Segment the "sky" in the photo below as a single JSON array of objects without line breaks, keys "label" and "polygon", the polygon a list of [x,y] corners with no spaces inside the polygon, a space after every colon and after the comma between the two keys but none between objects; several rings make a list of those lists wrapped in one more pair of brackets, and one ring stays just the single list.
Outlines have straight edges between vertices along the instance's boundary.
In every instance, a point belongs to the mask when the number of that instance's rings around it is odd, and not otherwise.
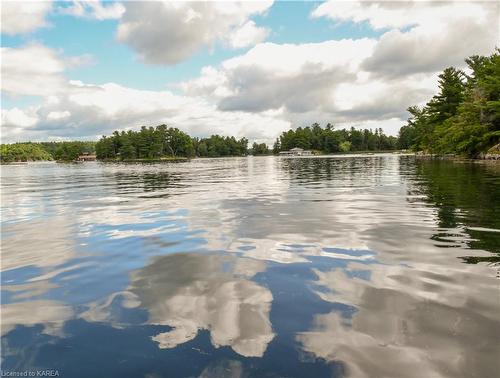
[{"label": "sky", "polygon": [[474,54],[489,55],[500,45],[500,6],[498,1],[470,1],[439,2],[403,1],[249,2],[103,1],[30,2],[1,0],[1,141],[96,140],[115,131],[167,124],[199,137],[215,134],[230,135],[270,144],[283,131],[317,122],[323,125],[331,123],[337,128],[381,128],[388,134],[395,135],[408,117],[407,106],[425,103],[437,90],[437,75],[445,68],[451,66],[465,68],[464,58]]}]

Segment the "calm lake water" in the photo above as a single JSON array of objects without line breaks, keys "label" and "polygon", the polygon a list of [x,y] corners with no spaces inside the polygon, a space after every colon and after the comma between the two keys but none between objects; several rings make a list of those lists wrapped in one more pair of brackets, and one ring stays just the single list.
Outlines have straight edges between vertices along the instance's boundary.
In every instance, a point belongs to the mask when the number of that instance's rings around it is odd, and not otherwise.
[{"label": "calm lake water", "polygon": [[3,371],[32,371],[54,368],[62,377],[415,377],[498,377],[500,366],[500,165],[416,160],[413,156],[374,155],[300,158],[257,157],[218,159],[196,159],[186,163],[142,164],[93,164],[65,165],[53,163],[2,166],[1,354]]}]

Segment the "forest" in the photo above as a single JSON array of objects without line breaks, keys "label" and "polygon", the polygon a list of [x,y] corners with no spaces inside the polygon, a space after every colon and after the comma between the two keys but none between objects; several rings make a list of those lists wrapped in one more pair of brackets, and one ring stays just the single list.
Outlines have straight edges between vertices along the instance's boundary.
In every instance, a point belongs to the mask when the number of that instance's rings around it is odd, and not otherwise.
[{"label": "forest", "polygon": [[273,152],[276,153],[296,147],[316,151],[322,153],[352,152],[359,151],[381,151],[394,150],[398,148],[398,139],[392,136],[388,136],[383,133],[382,129],[368,130],[369,129],[360,130],[353,127],[349,130],[345,129],[335,130],[333,125],[329,124],[324,129],[316,123],[308,127],[293,129],[283,132],[275,142],[273,148]]},{"label": "forest", "polygon": [[386,136],[381,129],[371,130],[344,129],[336,131],[330,124],[323,128],[316,124],[311,126],[283,132],[274,145],[272,152],[265,143],[254,143],[249,150],[247,138],[237,139],[233,137],[214,135],[207,138],[193,138],[176,128],[171,128],[165,125],[154,127],[143,127],[138,131],[115,131],[111,136],[102,138],[96,145],[97,159],[157,159],[163,157],[213,157],[255,155],[266,155],[297,147],[314,150],[318,153],[327,153],[357,151],[370,151],[393,150],[397,148],[398,144],[397,138],[392,136]]},{"label": "forest", "polygon": [[95,147],[96,142],[82,141],[63,141],[59,142],[44,142],[34,143],[30,142],[9,144],[2,144],[0,147],[0,158],[2,162],[18,162],[55,160],[60,161],[71,161],[75,159],[81,154],[85,152],[93,152]]},{"label": "forest", "polygon": [[358,130],[354,128],[337,130],[330,124],[323,128],[316,123],[310,126],[283,132],[274,145],[272,150],[264,143],[254,142],[249,149],[248,144],[248,139],[216,135],[205,138],[192,137],[176,128],[172,128],[165,125],[154,127],[142,127],[137,131],[114,131],[111,136],[104,136],[97,142],[53,142],[2,144],[1,149],[1,162],[48,160],[72,161],[85,152],[95,152],[99,160],[151,160],[169,157],[214,157],[276,154],[281,151],[297,147],[313,150],[317,153],[333,153],[337,152],[394,150],[398,147],[398,141],[396,137],[385,135],[381,129],[371,130]]},{"label": "forest", "polygon": [[408,108],[410,116],[406,125],[401,128],[398,136],[400,148],[435,154],[454,154],[473,158],[478,157],[500,141],[500,50],[497,49],[491,56],[471,56],[465,60],[468,67],[466,71],[450,67],[445,69],[439,76],[439,92],[430,99],[424,107],[414,106]]},{"label": "forest", "polygon": [[143,126],[139,131],[124,131],[120,132],[116,131],[109,137],[103,136],[96,145],[96,154],[98,159],[112,159],[116,160],[141,159],[156,159],[164,157],[209,157],[232,156],[242,156],[247,154],[248,142],[246,138],[237,139],[233,137],[225,137],[217,135],[213,135],[207,138],[193,138],[176,128],[172,128],[165,125],[161,125],[156,127],[147,127]]}]

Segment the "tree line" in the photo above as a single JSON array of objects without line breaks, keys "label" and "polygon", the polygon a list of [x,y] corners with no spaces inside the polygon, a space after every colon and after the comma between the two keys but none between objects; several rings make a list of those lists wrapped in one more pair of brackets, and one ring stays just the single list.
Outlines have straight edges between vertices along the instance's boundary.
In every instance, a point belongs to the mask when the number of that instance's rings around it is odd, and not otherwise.
[{"label": "tree line", "polygon": [[161,125],[156,127],[143,127],[138,131],[129,130],[120,132],[116,131],[109,137],[104,136],[96,143],[96,154],[98,159],[118,159],[122,160],[133,159],[158,159],[164,157],[206,157],[239,156],[248,154],[248,140],[245,138],[237,139],[234,137],[225,137],[217,135],[213,135],[207,138],[193,138],[179,129],[169,127],[166,125]]},{"label": "tree line", "polygon": [[309,127],[302,127],[284,132],[277,140],[272,150],[264,143],[253,143],[251,148],[248,148],[248,139],[244,138],[238,139],[234,137],[215,135],[205,138],[192,137],[176,128],[171,128],[165,125],[154,127],[143,127],[138,131],[116,131],[109,137],[103,136],[96,145],[97,159],[158,159],[164,157],[214,157],[254,155],[266,155],[297,147],[314,150],[323,153],[355,151],[369,151],[392,150],[398,148],[398,142],[396,137],[384,135],[382,129],[370,130],[358,130],[354,128],[337,130],[330,124],[323,128],[316,123]]},{"label": "tree line", "polygon": [[71,161],[75,159],[80,155],[84,153],[92,153],[95,149],[96,142],[82,141],[63,141],[59,142],[40,142],[36,143],[32,142],[17,143],[11,144],[2,144],[0,147],[0,160],[3,162],[16,162],[39,161],[53,160],[64,161]]},{"label": "tree line", "polygon": [[249,149],[248,144],[248,139],[216,135],[204,138],[192,137],[178,129],[162,125],[155,127],[142,127],[137,131],[115,131],[109,136],[104,136],[97,142],[84,142],[80,141],[2,144],[1,155],[1,162],[47,160],[53,160],[72,161],[82,154],[95,152],[98,159],[103,160],[152,160],[167,157],[214,157],[256,155],[266,155],[297,147],[314,150],[320,153],[328,153],[354,151],[367,151],[394,150],[398,144],[395,137],[385,135],[381,129],[371,130],[344,129],[336,131],[330,123],[324,129],[316,123],[310,126],[283,132],[274,145],[272,150],[264,143],[254,142]]},{"label": "tree line", "polygon": [[273,147],[273,152],[277,153],[297,147],[304,149],[312,150],[324,153],[349,152],[352,151],[373,151],[394,150],[398,148],[398,138],[391,136],[386,136],[380,127],[374,131],[368,129],[360,130],[353,128],[335,130],[333,125],[329,123],[324,129],[317,122],[312,125],[304,128],[300,127],[294,130],[292,129],[282,133],[276,140]]},{"label": "tree line", "polygon": [[435,95],[423,107],[413,106],[407,109],[410,115],[406,125],[401,128],[399,134],[399,144],[401,148],[438,154],[457,154],[470,157],[476,157],[500,141],[500,50],[497,49],[492,55],[486,57],[475,55],[465,59],[468,68],[467,72],[453,67],[446,68],[439,76],[439,92]]}]

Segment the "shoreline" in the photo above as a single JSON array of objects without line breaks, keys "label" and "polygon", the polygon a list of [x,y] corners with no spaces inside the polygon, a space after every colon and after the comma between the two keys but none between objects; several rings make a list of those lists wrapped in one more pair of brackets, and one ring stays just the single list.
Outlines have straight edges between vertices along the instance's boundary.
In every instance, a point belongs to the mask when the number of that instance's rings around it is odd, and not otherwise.
[{"label": "shoreline", "polygon": [[453,155],[447,155],[425,154],[413,153],[412,155],[420,159],[431,160],[442,160],[460,162],[469,162],[478,163],[482,162],[487,163],[500,163],[500,156],[493,158],[494,157],[473,158],[469,158],[461,156]]},{"label": "shoreline", "polygon": [[153,163],[176,162],[186,162],[190,160],[191,160],[191,158],[185,157],[162,157],[164,158],[140,159],[102,159],[94,160],[98,162],[109,163]]},{"label": "shoreline", "polygon": [[[384,151],[356,151],[342,152],[327,154],[317,154],[305,156],[285,156],[284,158],[317,158],[340,157],[346,157],[350,156],[365,157],[385,155],[410,156],[423,160],[452,161],[456,162],[471,163],[500,164],[500,156],[497,158],[470,158],[453,155],[442,155],[407,152],[403,150],[386,150]],[[61,160],[38,160],[22,161],[0,162],[0,165],[26,165],[36,163],[73,164],[79,164],[91,162],[110,163],[123,163],[127,164],[142,163],[179,163],[186,162],[197,159],[213,159],[230,158],[253,157],[267,157],[271,156],[283,158],[282,156],[271,154],[266,155],[227,156],[201,157],[171,157],[148,159],[106,159],[90,161],[75,161],[71,160],[67,161]]]}]

